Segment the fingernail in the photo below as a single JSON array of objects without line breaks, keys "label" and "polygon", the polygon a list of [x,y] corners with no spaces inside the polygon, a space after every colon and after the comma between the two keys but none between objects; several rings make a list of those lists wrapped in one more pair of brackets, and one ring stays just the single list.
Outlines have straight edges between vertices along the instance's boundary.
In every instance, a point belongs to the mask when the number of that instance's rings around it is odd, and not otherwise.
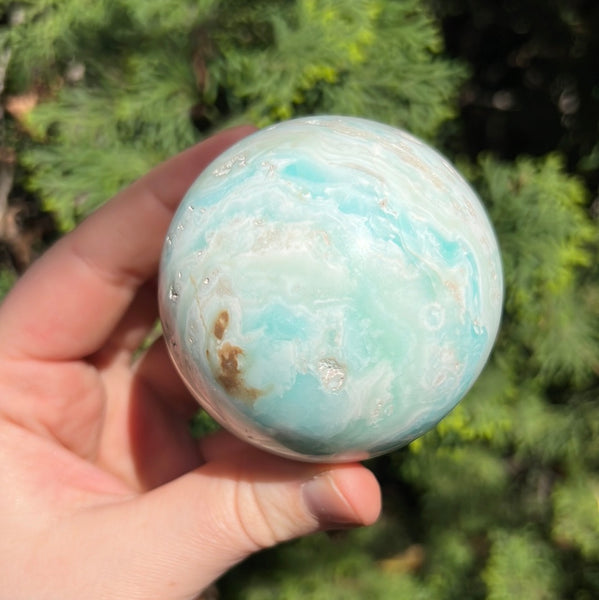
[{"label": "fingernail", "polygon": [[358,526],[359,522],[353,509],[340,492],[333,479],[328,473],[321,473],[302,485],[302,492],[304,501],[308,509],[318,520],[324,527],[331,528],[346,528]]}]

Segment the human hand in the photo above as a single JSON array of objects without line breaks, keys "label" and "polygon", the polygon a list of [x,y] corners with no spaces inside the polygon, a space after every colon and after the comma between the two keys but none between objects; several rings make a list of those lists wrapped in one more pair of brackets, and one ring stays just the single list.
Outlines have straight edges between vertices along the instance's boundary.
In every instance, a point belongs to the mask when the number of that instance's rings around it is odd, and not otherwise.
[{"label": "human hand", "polygon": [[199,172],[224,149],[251,131],[240,127],[214,137],[168,161],[118,195],[50,249],[26,273],[0,307],[0,561],[0,598],[19,599],[142,598],[167,600],[193,597],[236,563],[256,551],[318,530],[373,523],[380,510],[380,490],[372,474],[360,465],[324,465],[293,462],[258,451],[222,431],[196,442],[188,431],[188,420],[197,407],[170,364],[162,338],[140,357],[136,352],[157,319],[155,278],[162,241],[176,205]]}]

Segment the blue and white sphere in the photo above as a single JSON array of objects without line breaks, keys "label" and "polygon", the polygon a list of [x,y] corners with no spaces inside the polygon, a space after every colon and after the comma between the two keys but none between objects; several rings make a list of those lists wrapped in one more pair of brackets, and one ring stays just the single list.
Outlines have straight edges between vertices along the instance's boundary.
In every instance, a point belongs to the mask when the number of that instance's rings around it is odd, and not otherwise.
[{"label": "blue and white sphere", "polygon": [[423,142],[398,129],[363,119],[327,116],[292,120],[264,129],[237,143],[213,162],[190,188],[170,226],[161,261],[159,299],[164,332],[174,364],[201,405],[228,430],[259,447],[287,457],[316,461],[357,461],[401,447],[436,425],[465,395],[485,365],[498,331],[503,294],[500,254],[492,227],[478,198],[451,164]]}]

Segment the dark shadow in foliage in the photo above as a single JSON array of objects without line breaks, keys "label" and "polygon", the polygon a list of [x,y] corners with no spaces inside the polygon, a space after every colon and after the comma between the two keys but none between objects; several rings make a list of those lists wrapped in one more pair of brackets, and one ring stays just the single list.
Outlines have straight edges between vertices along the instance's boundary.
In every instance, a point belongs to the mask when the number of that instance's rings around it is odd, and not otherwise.
[{"label": "dark shadow in foliage", "polygon": [[472,78],[462,92],[460,111],[461,137],[453,140],[458,150],[474,157],[484,149],[509,160],[523,153],[538,156],[557,150],[566,154],[570,170],[582,169],[591,188],[599,186],[599,148],[597,141],[599,121],[599,37],[596,33],[599,28],[599,4],[594,0],[538,0],[489,2],[485,0],[436,0],[432,3],[441,19],[447,52],[452,56],[466,61],[471,66]]}]

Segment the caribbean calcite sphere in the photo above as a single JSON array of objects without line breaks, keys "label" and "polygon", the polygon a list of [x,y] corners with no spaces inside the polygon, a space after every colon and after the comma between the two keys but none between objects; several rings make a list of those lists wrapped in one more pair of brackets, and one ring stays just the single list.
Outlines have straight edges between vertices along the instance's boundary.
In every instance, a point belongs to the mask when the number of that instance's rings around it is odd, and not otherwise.
[{"label": "caribbean calcite sphere", "polygon": [[235,435],[266,450],[297,459],[328,462],[360,460],[401,447],[430,429],[460,401],[483,369],[498,331],[503,293],[500,255],[491,225],[477,197],[451,164],[421,141],[398,129],[363,119],[327,116],[292,120],[262,130],[237,143],[206,168],[187,193],[170,226],[161,261],[159,299],[164,333],[173,361],[186,384],[206,411]]}]

